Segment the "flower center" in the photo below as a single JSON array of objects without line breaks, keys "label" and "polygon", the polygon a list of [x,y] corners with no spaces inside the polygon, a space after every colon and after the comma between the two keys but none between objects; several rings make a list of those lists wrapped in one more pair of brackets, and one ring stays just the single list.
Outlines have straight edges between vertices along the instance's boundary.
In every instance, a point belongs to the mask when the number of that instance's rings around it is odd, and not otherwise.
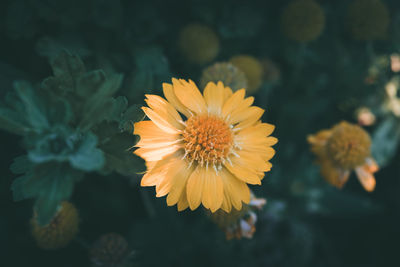
[{"label": "flower center", "polygon": [[186,127],[183,133],[184,146],[185,150],[185,157],[191,162],[196,161],[202,165],[206,164],[207,166],[211,164],[214,168],[223,163],[231,148],[233,143],[233,136],[230,127],[222,120],[217,117],[204,115],[206,116],[202,116],[190,117],[186,123]]},{"label": "flower center", "polygon": [[352,125],[347,123],[341,123],[333,129],[332,136],[328,139],[327,146],[327,152],[330,157],[338,167],[345,169],[352,169],[364,164],[366,159],[370,156],[370,151],[371,141],[369,135],[360,127],[356,125]]}]

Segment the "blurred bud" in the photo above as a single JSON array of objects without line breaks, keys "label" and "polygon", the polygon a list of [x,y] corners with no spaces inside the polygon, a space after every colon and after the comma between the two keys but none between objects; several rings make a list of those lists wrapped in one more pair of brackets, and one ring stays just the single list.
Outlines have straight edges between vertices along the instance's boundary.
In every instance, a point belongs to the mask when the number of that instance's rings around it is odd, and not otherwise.
[{"label": "blurred bud", "polygon": [[237,55],[230,58],[230,62],[244,73],[246,77],[247,81],[247,93],[251,95],[257,93],[262,83],[263,79],[263,67],[260,61],[256,58],[252,56],[248,55]]},{"label": "blurred bud", "polygon": [[234,238],[238,239],[245,238],[252,238],[256,230],[255,225],[257,220],[257,216],[255,211],[263,208],[266,203],[266,199],[262,198],[257,198],[251,193],[251,199],[249,204],[244,204],[241,210],[232,209],[231,213],[228,213],[221,209],[213,213],[206,211],[211,220],[221,228],[225,232],[227,241]]},{"label": "blurred bud", "polygon": [[398,54],[393,54],[390,56],[391,70],[394,72],[400,72],[400,55]]},{"label": "blurred bud", "polygon": [[387,97],[385,102],[383,106],[385,110],[386,110],[392,113],[397,117],[400,117],[400,100],[398,96],[397,97],[400,81],[400,80],[398,76],[397,76],[393,78],[385,85],[385,89]]},{"label": "blurred bud", "polygon": [[59,210],[49,224],[44,226],[41,226],[37,223],[36,214],[34,216],[31,221],[32,230],[32,234],[37,243],[38,246],[43,249],[56,249],[64,247],[69,244],[71,240],[75,237],[78,231],[79,221],[79,216],[77,211],[74,205],[68,202],[63,202]]},{"label": "blurred bud", "polygon": [[369,108],[365,107],[362,107],[356,110],[356,117],[358,121],[358,123],[362,126],[370,126],[374,124],[376,120],[376,118]]},{"label": "blurred bud", "polygon": [[90,250],[90,257],[91,261],[95,267],[121,267],[126,266],[130,253],[129,247],[127,242],[125,238],[119,234],[113,233],[109,233],[101,236],[92,246]]},{"label": "blurred bud", "polygon": [[189,24],[182,29],[180,33],[179,40],[179,46],[182,53],[186,58],[186,59],[192,63],[199,64],[204,64],[214,60],[218,53],[220,45],[218,36],[212,29],[204,25],[198,24]]},{"label": "blurred bud", "polygon": [[243,71],[242,71],[237,67],[230,63],[226,63],[222,62],[223,63],[216,63],[204,69],[201,77],[200,86],[204,89],[208,82],[212,82],[217,83],[218,81],[222,81],[224,85],[230,87],[234,91],[244,88],[247,88],[247,80],[245,75]]}]

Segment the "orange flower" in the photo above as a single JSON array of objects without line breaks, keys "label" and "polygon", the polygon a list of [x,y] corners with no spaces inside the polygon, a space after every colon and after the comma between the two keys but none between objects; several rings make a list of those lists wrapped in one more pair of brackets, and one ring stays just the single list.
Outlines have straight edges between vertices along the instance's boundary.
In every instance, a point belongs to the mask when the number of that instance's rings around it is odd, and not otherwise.
[{"label": "orange flower", "polygon": [[242,203],[250,203],[250,192],[247,184],[260,184],[265,172],[271,170],[272,164],[268,161],[274,156],[275,151],[271,146],[277,142],[276,138],[268,136],[274,131],[274,126],[260,121],[264,110],[258,107],[251,106],[255,98],[251,97],[245,98],[245,89],[233,93],[229,87],[225,87],[222,82],[215,83],[210,82],[206,85],[203,96],[192,81],[172,79],[172,84],[163,83],[163,89],[166,99],[155,95],[146,95],[146,101],[149,107],[142,108],[151,121],[142,121],[135,124],[134,134],[140,135],[140,140],[136,146],[140,148],[133,152],[146,160],[147,170],[141,182],[141,186],[156,186],[156,197],[167,196],[168,207],[177,204],[179,212],[189,207],[192,211],[202,205],[213,212],[221,208],[227,212],[231,212],[232,206],[239,211],[242,207]]},{"label": "orange flower", "polygon": [[367,132],[357,125],[351,124],[346,122],[342,122],[327,130],[323,130],[314,135],[308,136],[308,141],[311,145],[311,151],[317,155],[321,168],[321,173],[327,182],[341,189],[347,181],[352,170],[355,170],[357,176],[360,182],[366,191],[371,192],[375,189],[376,182],[373,174],[378,170],[378,166],[372,158],[370,150],[371,142],[370,138]]}]

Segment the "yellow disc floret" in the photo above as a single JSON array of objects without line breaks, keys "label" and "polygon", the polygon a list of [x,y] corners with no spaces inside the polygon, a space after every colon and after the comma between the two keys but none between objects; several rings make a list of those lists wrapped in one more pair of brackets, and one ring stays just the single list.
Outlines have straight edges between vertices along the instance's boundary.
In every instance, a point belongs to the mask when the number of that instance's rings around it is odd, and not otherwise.
[{"label": "yellow disc floret", "polygon": [[312,41],[319,37],[323,30],[325,26],[325,17],[324,12],[320,5],[316,2],[312,0],[295,0],[290,2],[283,12],[281,19],[282,29],[284,33],[288,38],[301,43],[306,42]]},{"label": "yellow disc floret", "polygon": [[231,58],[230,61],[233,65],[240,69],[245,75],[247,79],[247,81],[248,87],[246,88],[248,93],[252,94],[256,93],[260,86],[261,86],[263,74],[263,67],[259,60],[251,56],[247,55],[238,55]]},{"label": "yellow disc floret", "polygon": [[332,136],[328,139],[326,148],[328,155],[338,167],[345,169],[351,169],[355,168],[360,165],[364,164],[365,160],[370,156],[370,152],[371,140],[367,132],[357,125],[351,124],[346,122],[342,122],[334,127],[332,130]]},{"label": "yellow disc floret", "polygon": [[189,161],[195,161],[199,163],[203,166],[204,164],[212,166],[219,165],[223,162],[230,151],[233,141],[233,136],[230,128],[224,121],[217,117],[205,115],[203,116],[190,117],[186,123],[186,127],[183,133],[183,136],[185,144],[185,154]]},{"label": "yellow disc floret", "polygon": [[354,0],[350,5],[348,11],[348,17],[349,27],[354,39],[359,40],[370,40],[383,39],[387,31],[389,26],[390,20],[389,12],[386,6],[382,1],[378,0]]},{"label": "yellow disc floret", "polygon": [[74,205],[68,202],[63,202],[58,212],[53,218],[50,223],[44,226],[39,226],[37,222],[36,215],[32,218],[31,222],[32,230],[32,234],[36,241],[39,247],[45,249],[56,249],[64,247],[69,244],[71,240],[75,237],[78,231],[79,222],[79,218],[78,213]]},{"label": "yellow disc floret", "polygon": [[204,64],[209,62],[213,60],[217,55],[219,51],[219,38],[213,30],[206,26],[199,24],[190,24],[183,28],[180,34],[179,41],[179,46],[183,54],[190,62],[198,64]]},{"label": "yellow disc floret", "polygon": [[223,63],[216,63],[210,66],[205,69],[202,74],[200,83],[202,88],[205,88],[208,82],[213,82],[217,83],[218,81],[222,81],[224,85],[230,87],[234,91],[236,91],[243,88],[247,88],[247,79],[243,71],[242,71],[231,63],[221,62]]}]

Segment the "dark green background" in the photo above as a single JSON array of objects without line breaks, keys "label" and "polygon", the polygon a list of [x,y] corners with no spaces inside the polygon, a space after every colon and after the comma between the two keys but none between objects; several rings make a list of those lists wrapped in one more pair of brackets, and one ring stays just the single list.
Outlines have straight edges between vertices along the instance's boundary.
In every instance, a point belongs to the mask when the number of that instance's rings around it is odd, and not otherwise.
[{"label": "dark green background", "polygon": [[[0,2],[0,94],[2,98],[11,90],[13,80],[24,79],[37,83],[52,74],[47,59],[44,55],[52,49],[40,47],[41,38],[48,37],[58,41],[59,46],[79,54],[89,69],[103,68],[99,58],[107,59],[115,70],[126,75],[121,96],[133,85],[135,91],[129,99],[131,103],[143,103],[143,92],[160,92],[162,82],[169,82],[171,77],[199,80],[203,66],[191,65],[181,56],[177,43],[180,29],[190,22],[201,22],[213,28],[221,38],[221,50],[215,61],[225,61],[235,54],[249,54],[259,58],[268,57],[277,63],[281,72],[280,82],[275,84],[265,82],[256,96],[256,104],[267,109],[263,120],[277,125],[274,136],[278,137],[272,171],[267,174],[262,186],[254,189],[257,196],[268,198],[268,204],[260,214],[255,236],[252,240],[226,241],[222,232],[208,220],[201,211],[176,213],[176,207],[167,207],[164,199],[155,199],[154,188],[138,188],[139,176],[125,177],[118,175],[103,176],[93,173],[77,184],[72,200],[79,210],[81,217],[80,236],[66,248],[58,251],[44,251],[37,248],[30,234],[29,221],[32,214],[32,201],[13,202],[10,186],[15,176],[8,170],[13,158],[24,153],[19,137],[0,131],[1,148],[0,155],[0,266],[90,266],[87,247],[103,233],[117,232],[125,236],[135,253],[134,263],[139,266],[400,266],[398,252],[400,235],[399,152],[377,174],[377,189],[371,194],[364,192],[354,175],[342,191],[330,187],[320,177],[306,141],[306,135],[329,127],[342,120],[354,121],[354,110],[379,94],[383,90],[381,85],[365,86],[364,79],[371,64],[371,46],[374,54],[387,56],[394,52],[400,52],[400,3],[396,0],[386,0],[392,19],[387,40],[369,43],[353,40],[346,28],[345,19],[348,0],[333,1],[319,0],[326,14],[326,26],[320,38],[306,45],[297,44],[285,38],[280,31],[279,15],[288,1],[137,1],[5,0]],[[130,84],[129,78],[139,72],[147,77],[142,83]],[[303,187],[301,193],[293,191],[294,184]],[[149,47],[154,48],[157,53],[148,52]],[[142,67],[148,63],[150,68]]]}]

